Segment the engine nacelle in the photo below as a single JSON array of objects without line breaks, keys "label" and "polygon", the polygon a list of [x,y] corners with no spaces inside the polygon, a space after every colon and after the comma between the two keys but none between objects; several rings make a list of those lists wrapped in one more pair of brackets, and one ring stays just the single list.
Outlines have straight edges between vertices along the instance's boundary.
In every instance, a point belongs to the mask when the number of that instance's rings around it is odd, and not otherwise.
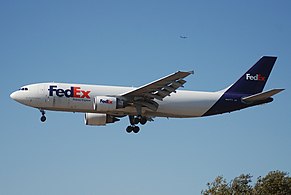
[{"label": "engine nacelle", "polygon": [[86,126],[87,125],[98,126],[102,126],[107,124],[108,123],[113,123],[120,120],[120,119],[117,118],[113,116],[105,114],[99,113],[85,113],[85,118],[84,118]]},{"label": "engine nacelle", "polygon": [[115,97],[103,96],[96,96],[94,99],[94,106],[93,104],[94,110],[95,110],[99,112],[113,111],[120,108],[124,108],[126,106],[124,101],[120,99]]}]

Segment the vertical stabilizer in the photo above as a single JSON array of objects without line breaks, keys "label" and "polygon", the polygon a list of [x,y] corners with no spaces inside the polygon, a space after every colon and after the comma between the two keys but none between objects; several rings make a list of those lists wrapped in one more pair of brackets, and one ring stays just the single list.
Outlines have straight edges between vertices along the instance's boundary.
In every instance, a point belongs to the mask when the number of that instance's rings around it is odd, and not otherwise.
[{"label": "vertical stabilizer", "polygon": [[242,75],[240,79],[231,86],[230,87],[227,91],[227,93],[250,94],[251,96],[252,94],[256,94],[262,92],[265,85],[268,79],[274,65],[276,61],[277,57],[268,56],[264,56],[254,65],[243,75]]}]

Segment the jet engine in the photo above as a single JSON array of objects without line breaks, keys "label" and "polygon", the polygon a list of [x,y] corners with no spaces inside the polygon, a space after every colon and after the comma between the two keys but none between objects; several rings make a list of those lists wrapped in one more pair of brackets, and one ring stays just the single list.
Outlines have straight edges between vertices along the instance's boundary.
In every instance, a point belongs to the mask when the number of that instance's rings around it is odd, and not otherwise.
[{"label": "jet engine", "polygon": [[120,120],[120,119],[117,118],[113,116],[107,114],[97,113],[85,113],[85,118],[84,118],[86,126],[87,125],[98,126],[102,126],[107,124],[108,123],[113,123]]},{"label": "jet engine", "polygon": [[122,100],[118,98],[114,97],[104,96],[96,96],[94,99],[94,110],[100,112],[114,111],[115,110],[120,108],[124,108],[126,105],[126,103]]}]

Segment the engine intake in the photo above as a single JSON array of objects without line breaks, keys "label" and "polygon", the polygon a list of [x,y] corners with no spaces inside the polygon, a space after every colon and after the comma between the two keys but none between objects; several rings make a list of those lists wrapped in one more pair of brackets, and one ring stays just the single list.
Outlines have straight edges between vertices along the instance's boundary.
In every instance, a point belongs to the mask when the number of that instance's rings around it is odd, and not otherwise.
[{"label": "engine intake", "polygon": [[126,104],[123,100],[120,99],[115,97],[103,96],[96,96],[94,99],[94,105],[93,103],[94,109],[94,110],[100,112],[113,111],[120,108],[125,108]]},{"label": "engine intake", "polygon": [[113,116],[107,114],[97,113],[85,113],[85,118],[84,118],[86,126],[87,125],[98,126],[102,126],[107,124],[108,123],[113,123],[120,120],[120,119],[117,118]]}]

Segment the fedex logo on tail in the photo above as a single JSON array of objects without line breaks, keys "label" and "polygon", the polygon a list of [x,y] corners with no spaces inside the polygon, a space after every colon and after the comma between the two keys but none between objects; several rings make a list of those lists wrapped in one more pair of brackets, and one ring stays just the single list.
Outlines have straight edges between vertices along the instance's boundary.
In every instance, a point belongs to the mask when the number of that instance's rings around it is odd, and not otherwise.
[{"label": "fedex logo on tail", "polygon": [[265,79],[266,77],[261,75],[261,74],[252,75],[247,73],[246,76],[246,80],[257,81],[265,81]]},{"label": "fedex logo on tail", "polygon": [[57,86],[55,85],[51,85],[48,90],[49,92],[49,96],[53,96],[55,91],[56,96],[61,97],[66,96],[64,97],[70,98],[68,97],[79,98],[85,98],[90,99],[89,93],[92,91],[87,91],[83,90],[79,87],[70,87],[69,89],[65,89],[57,88]]}]

